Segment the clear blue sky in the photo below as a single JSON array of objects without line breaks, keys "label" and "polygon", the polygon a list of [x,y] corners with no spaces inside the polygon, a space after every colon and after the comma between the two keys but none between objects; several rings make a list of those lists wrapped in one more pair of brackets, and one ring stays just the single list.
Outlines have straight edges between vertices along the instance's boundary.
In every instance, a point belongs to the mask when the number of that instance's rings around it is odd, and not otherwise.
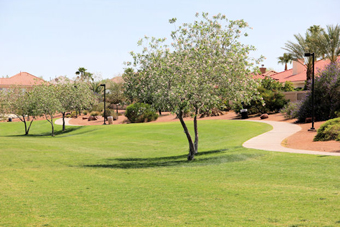
[{"label": "clear blue sky", "polygon": [[123,72],[123,61],[132,61],[129,54],[131,50],[138,51],[137,41],[145,35],[170,38],[169,34],[175,27],[168,23],[168,19],[175,17],[178,19],[177,24],[194,21],[196,12],[207,12],[211,15],[219,13],[225,14],[230,20],[243,19],[254,29],[249,31],[249,35],[245,42],[254,45],[257,49],[253,56],[265,55],[266,59],[263,64],[278,71],[282,71],[284,66],[277,64],[277,57],[284,53],[283,46],[289,40],[294,40],[293,35],[299,33],[304,33],[309,26],[318,24],[322,26],[340,24],[340,0],[334,0],[224,0],[173,0],[169,1],[151,0],[36,0],[0,0],[0,76],[12,76],[22,71],[28,72],[39,77],[41,76],[46,80],[62,75],[73,78],[78,67],[85,67],[90,72],[101,74],[103,78],[111,78]]}]

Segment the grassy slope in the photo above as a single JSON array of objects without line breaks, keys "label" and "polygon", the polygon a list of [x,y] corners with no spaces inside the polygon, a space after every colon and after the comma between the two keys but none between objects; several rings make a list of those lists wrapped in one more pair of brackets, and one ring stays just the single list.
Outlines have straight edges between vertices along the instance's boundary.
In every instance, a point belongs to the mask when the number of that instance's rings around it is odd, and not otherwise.
[{"label": "grassy slope", "polygon": [[199,121],[200,139],[199,149],[201,153],[193,163],[185,162],[188,146],[182,129],[179,123],[175,123],[70,127],[69,133],[61,134],[52,139],[49,135],[50,126],[46,121],[32,123],[31,136],[16,136],[23,133],[23,123],[0,123],[0,226],[167,226],[340,226],[340,196],[339,157],[330,157],[279,153],[261,151],[243,148],[241,144],[248,139],[270,129],[268,125],[251,122],[229,121]]}]

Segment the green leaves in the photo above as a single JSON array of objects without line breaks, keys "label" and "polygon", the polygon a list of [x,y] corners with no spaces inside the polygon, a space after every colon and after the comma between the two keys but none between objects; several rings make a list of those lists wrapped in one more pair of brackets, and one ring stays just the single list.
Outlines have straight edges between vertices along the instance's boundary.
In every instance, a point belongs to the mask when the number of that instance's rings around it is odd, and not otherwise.
[{"label": "green leaves", "polygon": [[[140,53],[130,53],[134,61],[132,65],[136,68],[134,73],[129,72],[125,77],[126,85],[126,92],[132,99],[144,102],[151,103],[155,106],[165,108],[175,112],[186,102],[189,107],[197,106],[213,106],[218,104],[220,99],[252,99],[256,93],[256,82],[251,81],[248,77],[250,73],[254,60],[261,60],[259,59],[250,59],[248,56],[249,52],[256,49],[252,46],[244,45],[238,41],[239,37],[243,33],[243,29],[248,27],[248,24],[242,20],[230,21],[224,15],[218,14],[211,19],[208,17],[208,13],[201,13],[202,20],[191,23],[184,23],[175,30],[171,32],[171,51],[165,43],[166,39],[158,39],[145,37],[144,41],[148,40],[147,44]],[[176,23],[176,18],[169,19],[169,23]],[[144,42],[141,39],[137,44],[141,46]],[[196,17],[200,16],[197,12]]]},{"label": "green leaves", "polygon": [[177,20],[177,18],[171,18],[173,19],[169,19],[169,23],[172,24],[176,22]]}]

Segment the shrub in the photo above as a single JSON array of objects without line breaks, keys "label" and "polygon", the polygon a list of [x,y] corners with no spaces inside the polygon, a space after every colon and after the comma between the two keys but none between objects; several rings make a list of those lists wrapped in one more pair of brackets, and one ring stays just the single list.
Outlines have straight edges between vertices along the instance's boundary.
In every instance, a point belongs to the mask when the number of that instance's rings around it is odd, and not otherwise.
[{"label": "shrub", "polygon": [[[329,119],[337,117],[337,113],[340,109],[340,62],[339,62],[328,65],[323,71],[319,71],[319,77],[315,78],[314,88],[315,94],[315,119],[320,121]],[[313,94],[309,93],[304,100],[299,111],[298,116],[299,121],[304,122],[306,117],[311,117],[312,109],[312,95]]]},{"label": "shrub", "polygon": [[75,118],[77,115],[76,111],[72,111],[70,115],[71,118]]},{"label": "shrub", "polygon": [[336,118],[327,121],[323,124],[322,124],[318,130],[317,134],[314,139],[314,141],[322,141],[335,140],[340,141],[340,118]]},{"label": "shrub", "polygon": [[100,112],[96,111],[92,111],[90,114],[90,116],[99,116],[100,114]]},{"label": "shrub", "polygon": [[286,100],[284,95],[283,95],[282,91],[292,90],[292,83],[287,83],[283,84],[275,80],[270,77],[266,77],[261,80],[260,87],[257,88],[263,100],[252,100],[249,105],[243,106],[239,103],[234,103],[232,109],[238,114],[242,108],[248,109],[248,114],[266,113],[275,112],[279,112],[282,107],[287,104],[287,100]]},{"label": "shrub", "polygon": [[283,88],[282,88],[284,92],[294,91],[295,90],[292,82],[290,81],[286,81],[283,86]]},{"label": "shrub", "polygon": [[112,112],[111,116],[113,117],[113,120],[118,120],[118,114],[116,112]]},{"label": "shrub", "polygon": [[88,113],[88,110],[84,110],[83,113],[85,115],[89,114]]},{"label": "shrub", "polygon": [[66,114],[65,117],[67,118],[71,118],[71,114]]},{"label": "shrub", "polygon": [[102,112],[104,109],[104,103],[102,102],[94,105],[93,104],[91,111],[95,111]]},{"label": "shrub", "polygon": [[108,116],[114,116],[111,114],[115,112],[110,109],[106,108],[105,114],[105,116],[103,111],[102,116],[106,118],[106,120]]},{"label": "shrub", "polygon": [[291,119],[298,118],[299,109],[300,109],[302,103],[300,102],[290,102],[284,106],[281,110],[280,112],[283,114],[285,119]]},{"label": "shrub", "polygon": [[281,108],[283,108],[287,103],[287,101],[282,93],[277,91],[267,90],[261,87],[258,90],[263,99],[264,103],[264,104],[259,100],[252,100],[249,105],[245,105],[242,107],[242,103],[234,103],[233,106],[233,110],[237,113],[239,113],[241,109],[244,108],[248,110],[248,114],[266,113],[275,112],[279,112]]},{"label": "shrub", "polygon": [[156,112],[149,104],[141,103],[134,103],[136,104],[132,104],[127,107],[125,115],[129,120],[132,123],[148,122],[156,120],[158,117],[157,113]]}]

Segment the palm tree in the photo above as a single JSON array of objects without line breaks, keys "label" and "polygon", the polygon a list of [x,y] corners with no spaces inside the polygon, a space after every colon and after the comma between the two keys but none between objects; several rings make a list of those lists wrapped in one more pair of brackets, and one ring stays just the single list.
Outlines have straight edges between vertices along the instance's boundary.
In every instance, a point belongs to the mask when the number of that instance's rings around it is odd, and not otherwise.
[{"label": "palm tree", "polygon": [[[305,63],[298,60],[304,59],[304,54],[309,52],[310,53],[314,53],[316,59],[320,57],[322,54],[321,48],[317,45],[316,41],[317,39],[316,37],[318,33],[310,32],[312,31],[308,30],[307,31],[304,38],[301,34],[294,35],[295,38],[297,42],[295,43],[291,41],[288,41],[285,45],[284,50],[288,51],[288,54],[291,54],[292,58],[292,60],[297,61],[302,64]],[[307,81],[311,79],[312,71],[312,58],[308,58],[308,62],[306,63],[307,71]]]},{"label": "palm tree", "polygon": [[104,89],[102,85],[101,87],[102,82],[100,81],[94,81],[90,83],[90,90],[91,90],[96,94],[100,94],[102,93]]},{"label": "palm tree", "polygon": [[94,80],[92,76],[94,74],[87,72],[86,71],[88,70],[83,67],[79,67],[78,69],[79,70],[74,73],[77,75],[81,75],[81,80],[86,80],[84,81],[92,80],[92,81]]},{"label": "palm tree", "polygon": [[278,57],[279,61],[278,62],[279,64],[283,64],[285,65],[285,69],[284,69],[286,72],[287,68],[287,64],[292,62],[293,58],[292,60],[292,55],[287,53],[284,53],[283,56]]},{"label": "palm tree", "polygon": [[319,45],[321,46],[322,51],[331,62],[334,63],[337,61],[337,58],[340,54],[340,26],[337,24],[336,26],[332,26],[328,25],[327,28],[327,32],[323,31],[319,41]]}]

